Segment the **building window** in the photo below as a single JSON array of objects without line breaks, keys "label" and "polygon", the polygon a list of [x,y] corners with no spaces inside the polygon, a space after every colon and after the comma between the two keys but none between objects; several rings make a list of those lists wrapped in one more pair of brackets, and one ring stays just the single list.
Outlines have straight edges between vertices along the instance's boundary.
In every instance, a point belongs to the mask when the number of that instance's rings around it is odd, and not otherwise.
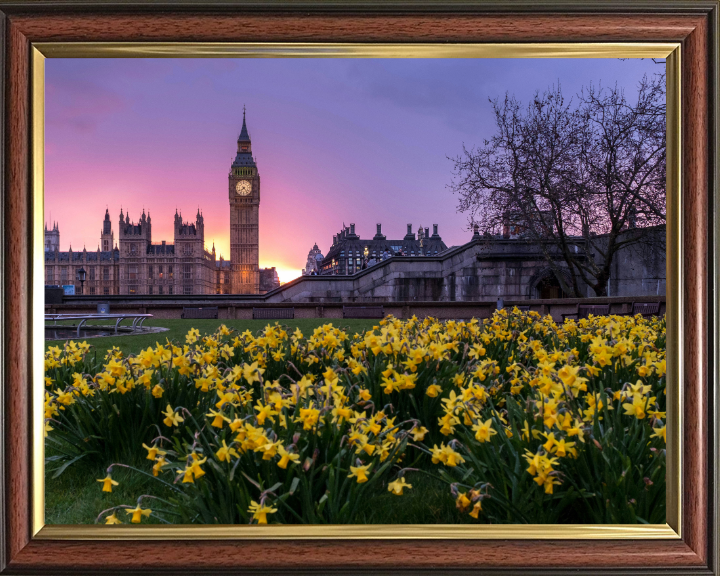
[{"label": "building window", "polygon": [[150,285],[148,287],[148,294],[151,295],[153,294],[153,287],[154,286]]},{"label": "building window", "polygon": [[192,245],[188,244],[185,244],[183,247],[183,254],[186,255],[192,255],[193,250],[192,249]]},{"label": "building window", "polygon": [[53,284],[54,280],[53,267],[49,267],[47,268],[46,269],[46,284],[51,285]]},{"label": "building window", "polygon": [[183,264],[183,278],[184,280],[188,280],[192,278],[192,265],[187,264]]},{"label": "building window", "polygon": [[95,293],[95,287],[93,286],[92,285],[89,289],[89,294],[94,295]]},{"label": "building window", "polygon": [[164,287],[160,286],[158,288],[158,293],[159,295],[163,295],[163,288]]},{"label": "building window", "polygon": [[128,267],[128,278],[132,280],[136,280],[138,275],[138,266],[136,265],[132,265]]},{"label": "building window", "polygon": [[170,265],[168,267],[168,276],[171,280],[173,277],[173,267],[174,266]]},{"label": "building window", "polygon": [[95,278],[96,274],[95,266],[90,266],[88,272],[88,276],[89,280],[93,281],[97,278]]},{"label": "building window", "polygon": [[103,280],[110,280],[110,271],[109,267],[103,267]]},{"label": "building window", "polygon": [[169,295],[173,295],[173,286],[171,285],[172,286],[168,286],[168,293]]},{"label": "building window", "polygon": [[109,244],[108,240],[103,240],[103,250],[105,251],[109,251]]},{"label": "building window", "polygon": [[104,287],[103,289],[103,293],[104,295],[108,295],[110,294],[110,290],[109,287]]},{"label": "building window", "polygon": [[133,286],[128,286],[128,293],[131,294],[136,294],[137,292],[137,286]]},{"label": "building window", "polygon": [[187,295],[192,294],[192,285],[187,285],[183,286],[183,294]]},{"label": "building window", "polygon": [[163,271],[163,267],[161,266],[159,266],[158,269],[158,276],[161,280],[164,276]]},{"label": "building window", "polygon": [[153,267],[154,266],[150,265],[148,267],[148,278],[153,278]]},{"label": "building window", "polygon": [[134,255],[137,254],[137,248],[135,244],[131,244],[130,247],[130,254]]}]

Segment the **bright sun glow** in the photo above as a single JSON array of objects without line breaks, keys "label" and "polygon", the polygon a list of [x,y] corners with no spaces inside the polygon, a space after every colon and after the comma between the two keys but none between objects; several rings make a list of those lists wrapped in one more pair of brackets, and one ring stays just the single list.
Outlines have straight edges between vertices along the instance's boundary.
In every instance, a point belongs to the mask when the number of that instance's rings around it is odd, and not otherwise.
[{"label": "bright sun glow", "polygon": [[277,264],[268,262],[264,262],[260,261],[260,267],[262,268],[275,266],[281,283],[285,283],[290,281],[302,275],[299,268],[290,268],[285,265],[281,266]]}]

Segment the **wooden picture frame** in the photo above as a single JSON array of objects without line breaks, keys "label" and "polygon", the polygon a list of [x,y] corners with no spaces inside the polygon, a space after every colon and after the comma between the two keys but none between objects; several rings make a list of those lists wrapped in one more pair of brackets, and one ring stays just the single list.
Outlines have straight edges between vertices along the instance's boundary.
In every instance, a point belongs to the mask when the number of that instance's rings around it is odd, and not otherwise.
[{"label": "wooden picture frame", "polygon": [[[350,4],[329,2],[311,5],[264,2],[258,4],[181,2],[160,5],[149,2],[0,2],[1,63],[3,72],[2,109],[3,274],[1,303],[3,352],[2,393],[2,477],[0,570],[8,573],[130,571],[291,572],[339,570],[359,572],[453,570],[574,572],[583,568],[595,573],[718,573],[717,432],[717,225],[714,220],[718,189],[717,146],[718,2],[702,0],[690,3],[672,0],[615,4],[594,2],[527,4],[472,2],[459,4],[427,3]],[[350,539],[247,539],[143,540],[140,526],[135,540],[67,540],[36,537],[38,510],[32,507],[33,480],[39,472],[32,466],[33,371],[38,319],[33,311],[33,280],[43,267],[33,260],[33,211],[38,209],[33,189],[32,149],[42,145],[42,134],[33,131],[32,114],[41,103],[32,100],[33,45],[52,42],[239,42],[263,43],[493,43],[642,42],[681,44],[681,187],[682,221],[678,232],[683,289],[679,305],[680,329],[682,444],[678,473],[682,478],[680,537],[665,539],[570,540],[534,539],[471,539],[375,538],[371,529],[364,536]]]}]

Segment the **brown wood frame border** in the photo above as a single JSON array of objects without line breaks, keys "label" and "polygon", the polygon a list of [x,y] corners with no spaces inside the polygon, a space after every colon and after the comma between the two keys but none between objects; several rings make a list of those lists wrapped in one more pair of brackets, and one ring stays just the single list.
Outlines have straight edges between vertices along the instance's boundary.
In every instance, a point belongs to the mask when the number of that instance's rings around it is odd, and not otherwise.
[{"label": "brown wood frame border", "polygon": [[[586,568],[595,573],[657,573],[662,567],[673,573],[717,574],[717,445],[716,364],[716,250],[717,135],[718,2],[714,1],[680,2],[670,0],[649,2],[558,4],[549,5],[469,3],[457,4],[328,4],[309,6],[178,3],[174,5],[112,2],[22,2],[0,4],[2,161],[2,290],[3,392],[0,418],[3,450],[0,513],[0,569],[8,573],[50,573],[166,570],[171,572],[272,571],[299,572],[337,570],[375,573],[406,568],[416,572],[434,569],[558,572]],[[30,47],[33,42],[68,41],[274,41],[278,42],[461,42],[674,41],[682,43],[683,241],[684,313],[684,364],[683,540],[671,541],[417,541],[407,540],[329,541],[75,542],[31,539],[29,418],[31,242],[30,131]]]}]

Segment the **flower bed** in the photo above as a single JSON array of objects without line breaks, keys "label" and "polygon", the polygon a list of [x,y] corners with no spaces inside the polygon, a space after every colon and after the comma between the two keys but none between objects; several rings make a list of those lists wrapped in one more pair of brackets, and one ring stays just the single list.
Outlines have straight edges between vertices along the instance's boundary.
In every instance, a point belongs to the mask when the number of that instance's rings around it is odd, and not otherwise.
[{"label": "flower bed", "polygon": [[499,310],[490,320],[466,322],[386,318],[370,331],[351,335],[327,323],[308,336],[271,324],[258,334],[237,334],[222,325],[216,333],[203,336],[191,329],[183,344],[166,342],[125,358],[115,349],[99,360],[85,343],[50,349],[47,354],[45,410],[49,463],[58,473],[79,460],[110,463],[105,477],[98,479],[98,489],[112,491],[114,468],[126,467],[164,488],[164,498],[143,493],[134,504],[99,511],[98,521],[139,523],[149,516],[172,523],[356,523],[363,505],[375,495],[390,492],[400,503],[419,474],[442,479],[458,510],[477,522],[514,523],[661,523],[665,522],[665,320],[636,317],[595,317],[558,326],[550,318],[516,310]]}]

